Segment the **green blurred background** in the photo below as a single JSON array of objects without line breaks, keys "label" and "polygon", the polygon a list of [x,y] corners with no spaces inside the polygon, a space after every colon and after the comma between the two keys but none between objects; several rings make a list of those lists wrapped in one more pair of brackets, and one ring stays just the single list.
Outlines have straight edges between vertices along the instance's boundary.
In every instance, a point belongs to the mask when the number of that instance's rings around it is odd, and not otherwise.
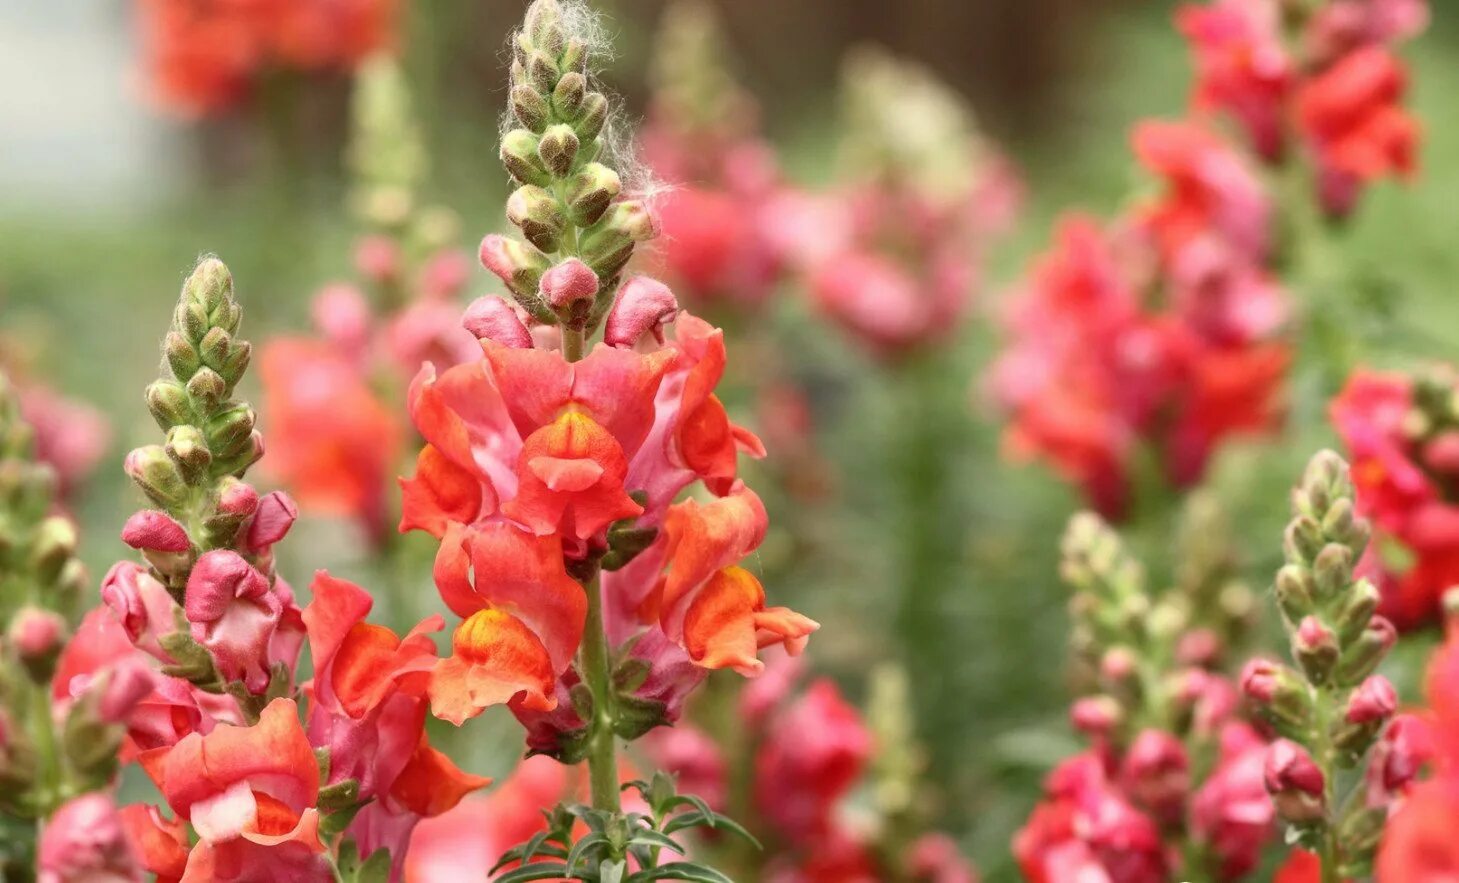
[{"label": "green blurred background", "polygon": [[[970,391],[997,346],[989,318],[1003,288],[1045,243],[1053,217],[1073,205],[1109,213],[1141,185],[1126,148],[1126,129],[1139,117],[1179,115],[1190,83],[1185,46],[1168,23],[1173,4],[1046,0],[886,3],[881,0],[720,0],[740,78],[764,103],[765,125],[795,179],[815,183],[830,173],[839,54],[868,39],[926,61],[965,93],[1025,176],[1030,200],[1015,235],[996,251],[979,311],[955,345],[889,372],[860,355],[789,291],[772,318],[793,372],[813,390],[819,441],[839,473],[838,498],[814,510],[770,513],[812,539],[809,549],[774,540],[761,552],[773,595],[825,624],[811,651],[817,668],[838,675],[851,697],[864,698],[869,661],[897,660],[907,668],[945,828],[959,837],[991,881],[1014,879],[1007,842],[1037,795],[1040,774],[1078,746],[1063,722],[1064,594],[1055,574],[1057,539],[1078,498],[1043,470],[1003,464],[996,419]],[[275,90],[247,117],[187,125],[158,115],[143,99],[130,14],[123,3],[40,4],[0,0],[0,327],[6,346],[24,346],[38,376],[106,411],[115,425],[111,453],[79,505],[87,560],[97,574],[127,551],[116,538],[122,519],[140,502],[120,472],[121,453],[157,434],[141,402],[178,285],[198,253],[216,252],[234,269],[251,339],[305,326],[309,296],[322,283],[348,274],[353,226],[343,209],[347,82]],[[1293,387],[1291,428],[1279,441],[1224,450],[1210,481],[1238,525],[1250,581],[1264,587],[1277,560],[1287,487],[1312,449],[1333,443],[1323,404],[1351,363],[1394,365],[1453,356],[1459,330],[1451,289],[1459,264],[1454,232],[1459,211],[1459,29],[1438,8],[1432,30],[1412,46],[1414,103],[1426,129],[1422,177],[1411,186],[1378,186],[1331,250],[1337,297],[1321,297],[1323,336],[1309,335]],[[433,164],[428,194],[461,213],[466,246],[503,225],[507,178],[495,160],[496,121],[505,92],[504,37],[521,12],[516,3],[437,0],[411,4],[403,45]],[[305,520],[305,540],[287,543],[280,569],[298,585],[320,566],[371,582],[395,580],[427,610],[435,603],[427,570],[377,574],[346,526]],[[647,0],[616,0],[608,5],[620,54],[605,74],[637,113],[642,111],[647,53],[661,4]],[[1157,575],[1164,573],[1174,508],[1156,503],[1138,515],[1130,531]],[[514,733],[484,725],[458,741],[479,765],[499,771],[509,763]],[[494,280],[478,272],[472,295],[491,292]]]}]

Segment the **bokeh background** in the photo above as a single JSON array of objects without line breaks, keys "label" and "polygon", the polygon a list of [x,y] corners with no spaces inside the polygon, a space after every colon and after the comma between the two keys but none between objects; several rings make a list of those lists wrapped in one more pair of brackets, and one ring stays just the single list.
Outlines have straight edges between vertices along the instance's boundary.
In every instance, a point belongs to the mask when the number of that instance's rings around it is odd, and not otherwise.
[{"label": "bokeh background", "polygon": [[[1003,289],[1046,241],[1053,217],[1073,205],[1110,211],[1137,182],[1125,139],[1135,119],[1180,113],[1190,84],[1186,48],[1168,24],[1174,3],[1082,0],[922,0],[719,0],[739,79],[761,101],[765,127],[793,177],[814,184],[832,172],[839,60],[849,47],[871,41],[925,62],[963,94],[1023,174],[1029,200],[1014,234],[995,249],[978,309],[952,347],[887,371],[862,355],[789,294],[762,321],[773,323],[790,371],[812,392],[817,442],[836,475],[836,494],[814,508],[772,499],[771,520],[797,525],[760,552],[772,595],[824,623],[813,647],[815,667],[838,677],[851,697],[864,698],[872,662],[891,661],[905,668],[942,826],[959,838],[990,880],[1014,879],[1007,842],[1034,802],[1041,773],[1077,746],[1064,724],[1064,591],[1056,575],[1057,536],[1079,500],[1044,470],[1003,463],[997,421],[974,392],[998,340],[990,320]],[[105,411],[115,426],[105,464],[79,501],[86,559],[97,574],[125,552],[116,531],[138,500],[119,469],[123,451],[156,435],[141,401],[179,283],[198,253],[217,252],[234,271],[252,340],[305,326],[309,297],[322,283],[347,274],[354,227],[345,210],[349,80],[325,78],[268,89],[249,113],[195,123],[167,116],[147,99],[130,6],[120,0],[58,3],[0,0],[0,346],[54,386]],[[1306,352],[1293,390],[1291,427],[1279,441],[1224,449],[1209,481],[1236,524],[1251,584],[1264,587],[1278,558],[1285,489],[1313,448],[1333,442],[1321,409],[1348,364],[1406,365],[1459,351],[1453,280],[1459,277],[1459,109],[1459,27],[1438,2],[1433,26],[1411,49],[1415,108],[1426,129],[1420,184],[1377,187],[1331,253],[1347,269],[1340,353]],[[505,92],[504,42],[521,4],[494,0],[423,0],[410,5],[401,45],[433,167],[426,194],[461,214],[464,246],[502,227],[507,180],[496,159],[495,134]],[[402,621],[435,605],[427,568],[382,573],[344,525],[310,517],[280,563],[297,585],[319,566],[389,589],[391,617]],[[662,5],[654,0],[604,1],[619,52],[604,78],[642,113],[650,43]],[[1131,534],[1158,577],[1168,563],[1173,508],[1155,504],[1136,516]],[[498,772],[510,765],[514,731],[483,724],[453,742],[479,768]],[[484,271],[473,277],[472,294],[494,290]]]}]

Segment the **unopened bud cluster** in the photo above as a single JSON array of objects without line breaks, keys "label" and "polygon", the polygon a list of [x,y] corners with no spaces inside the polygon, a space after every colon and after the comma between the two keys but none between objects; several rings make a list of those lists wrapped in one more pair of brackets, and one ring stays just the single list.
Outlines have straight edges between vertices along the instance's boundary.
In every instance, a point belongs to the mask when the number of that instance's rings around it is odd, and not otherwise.
[{"label": "unopened bud cluster", "polygon": [[1266,765],[1266,783],[1281,817],[1293,827],[1299,840],[1337,864],[1345,875],[1361,873],[1372,860],[1373,839],[1349,835],[1368,824],[1367,815],[1382,810],[1385,798],[1372,793],[1367,800],[1343,800],[1336,787],[1338,770],[1360,767],[1396,712],[1397,696],[1390,682],[1374,672],[1397,640],[1391,622],[1376,613],[1380,593],[1368,580],[1355,577],[1354,569],[1370,538],[1370,524],[1355,515],[1354,491],[1347,464],[1336,454],[1325,450],[1313,457],[1292,496],[1293,517],[1285,532],[1285,564],[1277,573],[1274,591],[1291,644],[1292,667],[1263,659],[1249,662],[1242,676],[1243,692],[1283,738],[1272,745]]},{"label": "unopened bud cluster", "polygon": [[[124,461],[128,474],[157,508],[135,512],[123,529],[122,540],[142,553],[149,567],[145,572],[128,561],[114,567],[103,583],[102,596],[124,622],[133,641],[164,662],[164,672],[212,692],[235,692],[259,708],[272,680],[288,677],[286,666],[269,673],[254,660],[225,623],[235,604],[250,604],[260,612],[254,621],[273,624],[286,600],[275,597],[272,545],[284,536],[297,515],[293,502],[280,492],[261,497],[242,477],[265,451],[253,406],[232,396],[250,361],[251,345],[237,336],[242,314],[227,267],[215,258],[203,258],[186,281],[165,344],[165,375],[147,388],[146,401],[166,440],[133,450]],[[153,586],[171,598],[157,599]]]},{"label": "unopened bud cluster", "polygon": [[507,202],[507,217],[521,232],[525,243],[494,235],[482,242],[481,261],[507,284],[516,302],[537,322],[587,330],[596,327],[613,303],[620,275],[638,243],[653,237],[657,230],[647,205],[639,199],[620,198],[624,187],[617,170],[611,167],[604,135],[611,118],[608,97],[593,88],[589,65],[590,45],[572,29],[556,0],[537,0],[529,10],[523,29],[514,37],[509,100],[514,127],[501,138],[500,159],[518,186]]}]

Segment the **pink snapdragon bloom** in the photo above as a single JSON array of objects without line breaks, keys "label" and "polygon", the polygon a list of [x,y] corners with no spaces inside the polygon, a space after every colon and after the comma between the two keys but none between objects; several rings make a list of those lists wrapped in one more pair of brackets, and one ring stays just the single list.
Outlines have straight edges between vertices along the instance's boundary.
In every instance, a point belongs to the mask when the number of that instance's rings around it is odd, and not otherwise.
[{"label": "pink snapdragon bloom", "polygon": [[35,458],[55,468],[59,484],[59,490],[63,497],[73,492],[92,472],[107,448],[111,434],[110,426],[101,412],[85,404],[66,399],[43,385],[25,384],[20,390],[20,408],[22,416],[34,431]]},{"label": "pink snapdragon bloom", "polygon": [[842,698],[834,683],[826,679],[815,683],[796,702],[777,715],[768,728],[756,762],[756,799],[758,808],[783,836],[808,845],[831,828],[836,806],[860,777],[872,750],[871,734],[861,722],[859,713]]},{"label": "pink snapdragon bloom", "polygon": [[1294,64],[1282,42],[1280,3],[1276,0],[1220,0],[1210,3],[1185,5],[1177,12],[1177,26],[1191,44],[1195,57],[1197,77],[1193,102],[1198,109],[1226,111],[1243,125],[1254,147],[1265,159],[1276,160],[1282,155],[1286,139],[1284,114],[1287,100],[1295,79]]}]

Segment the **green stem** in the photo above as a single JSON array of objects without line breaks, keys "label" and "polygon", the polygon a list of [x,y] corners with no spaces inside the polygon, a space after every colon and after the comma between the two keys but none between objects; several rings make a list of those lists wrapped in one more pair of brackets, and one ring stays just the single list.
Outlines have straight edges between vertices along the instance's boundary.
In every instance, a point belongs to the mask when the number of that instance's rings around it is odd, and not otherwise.
[{"label": "green stem", "polygon": [[601,591],[598,579],[594,578],[583,586],[588,595],[588,610],[580,660],[584,681],[591,691],[593,715],[590,725],[588,761],[592,803],[595,808],[616,813],[620,811],[619,787],[614,728],[614,700],[610,680],[610,661],[603,619]]},{"label": "green stem", "polygon": [[570,363],[581,360],[584,354],[586,343],[586,332],[584,328],[570,326],[565,324],[561,326],[562,348],[564,359]]},{"label": "green stem", "polygon": [[1313,747],[1314,759],[1324,777],[1324,804],[1327,817],[1324,821],[1318,852],[1320,867],[1321,883],[1342,883],[1339,875],[1340,847],[1337,836],[1335,790],[1336,763],[1330,734],[1332,729],[1332,713],[1337,704],[1336,699],[1327,688],[1319,688],[1317,692],[1316,711],[1316,729]]},{"label": "green stem", "polygon": [[62,760],[57,749],[50,697],[46,684],[31,683],[30,687],[32,695],[32,723],[38,757],[38,773],[36,789],[37,804],[36,808],[40,817],[45,818],[59,805],[61,798],[61,788],[64,772],[61,768]]}]

